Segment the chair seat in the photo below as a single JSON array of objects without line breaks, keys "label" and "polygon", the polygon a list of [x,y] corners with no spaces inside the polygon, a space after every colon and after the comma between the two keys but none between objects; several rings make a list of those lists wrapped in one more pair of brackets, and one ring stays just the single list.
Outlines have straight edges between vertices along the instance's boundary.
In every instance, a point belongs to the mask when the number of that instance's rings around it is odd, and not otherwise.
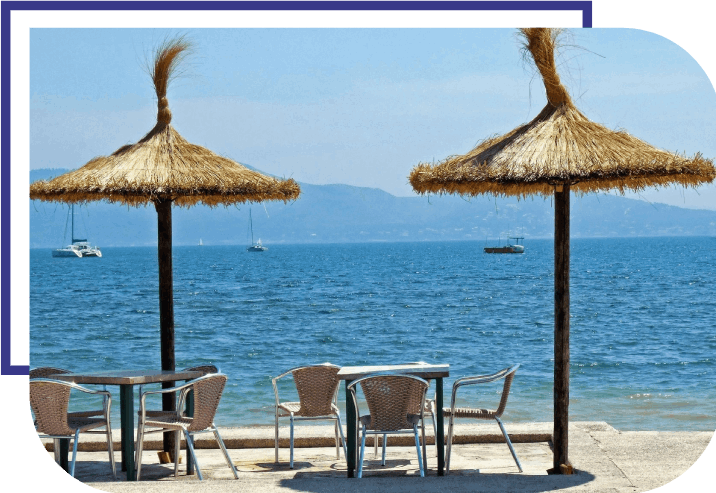
[{"label": "chair seat", "polygon": [[68,415],[67,423],[69,428],[76,430],[85,431],[93,429],[99,427],[106,426],[107,421],[103,418],[104,417],[100,418],[77,416]]},{"label": "chair seat", "polygon": [[[238,479],[238,473],[229,455],[225,445],[213,421],[228,377],[222,374],[210,373],[189,381],[181,385],[160,390],[144,391],[140,395],[140,416],[137,432],[136,471],[136,480],[140,481],[142,466],[142,455],[144,448],[144,438],[147,433],[165,430],[170,430],[176,433],[174,447],[174,476],[178,477],[178,461],[180,454],[181,440],[179,436],[183,433],[188,454],[192,458],[198,480],[204,480],[196,456],[192,434],[211,431],[224,456],[235,478]],[[174,412],[168,412],[155,410],[149,411],[145,410],[147,395],[176,395],[182,396],[189,392],[193,392],[195,397],[195,417],[187,417]],[[151,431],[146,428],[156,428]]]},{"label": "chair seat", "polygon": [[[296,416],[305,416],[305,414],[300,412],[301,408],[300,402],[283,402],[278,405],[280,410],[285,411],[279,416],[286,416],[292,413]],[[335,404],[331,403],[332,414],[339,414],[339,409]],[[319,417],[317,416],[310,416],[313,417]],[[329,414],[325,416],[330,416]]]},{"label": "chair seat", "polygon": [[[302,366],[291,369],[276,377],[271,379],[276,401],[275,410],[275,438],[274,442],[275,454],[275,463],[279,463],[279,418],[290,418],[289,428],[290,432],[289,446],[290,450],[289,468],[293,469],[294,463],[294,427],[297,421],[306,420],[333,420],[335,425],[336,458],[340,458],[340,447],[339,434],[343,437],[340,413],[337,405],[337,394],[340,383],[337,374],[340,368],[329,363]],[[295,402],[281,402],[277,384],[279,379],[291,375],[299,401]],[[346,446],[343,439],[344,454]]]},{"label": "chair seat", "polygon": [[[464,418],[485,419],[489,420],[495,418],[497,414],[496,410],[485,409],[465,408],[455,408],[454,418]],[[443,416],[448,417],[452,416],[452,412],[451,408],[443,408]]]},{"label": "chair seat", "polygon": [[[148,417],[176,417],[178,412],[174,411],[151,410],[145,410],[145,416]],[[138,416],[141,416],[141,411],[137,411]]]},{"label": "chair seat", "polygon": [[[36,430],[41,438],[64,439],[73,440],[72,456],[69,466],[69,474],[74,478],[77,459],[77,451],[80,433],[84,432],[93,433],[102,433],[106,435],[107,447],[112,474],[116,479],[116,472],[113,448],[112,431],[110,422],[111,410],[111,397],[110,392],[88,389],[71,382],[60,381],[33,375],[29,383],[30,405],[36,425]],[[70,398],[73,391],[91,395],[102,398],[103,406],[103,411],[96,411],[66,412],[70,406]],[[60,451],[60,447],[55,447],[55,459],[60,463],[63,455]],[[50,374],[63,373],[53,368],[44,368]],[[105,431],[89,431],[101,427]]]},{"label": "chair seat", "polygon": [[179,430],[184,430],[190,428],[194,418],[188,417],[179,417],[175,414],[169,415],[160,415],[149,417],[147,413],[147,418],[145,422],[145,427],[158,427]]},{"label": "chair seat", "polygon": [[[409,426],[420,424],[420,415],[412,414],[408,414],[406,417],[406,424],[411,425]],[[372,429],[371,424],[372,420],[370,415],[364,415],[359,418],[361,424],[365,425],[368,430]]]},{"label": "chair seat", "polygon": [[70,412],[68,413],[68,417],[72,418],[73,417],[87,417],[100,416],[104,416],[104,410],[96,410],[94,411],[88,411]]},{"label": "chair seat", "polygon": [[[202,376],[203,375],[218,373],[219,371],[217,367],[213,365],[201,365],[197,366],[186,368],[182,371],[197,371],[202,372]],[[145,416],[149,417],[164,416],[174,416],[177,414],[176,411],[166,411],[158,409],[153,410],[145,410]],[[141,411],[136,412],[140,418],[141,416]],[[141,395],[141,388],[140,393]]]}]

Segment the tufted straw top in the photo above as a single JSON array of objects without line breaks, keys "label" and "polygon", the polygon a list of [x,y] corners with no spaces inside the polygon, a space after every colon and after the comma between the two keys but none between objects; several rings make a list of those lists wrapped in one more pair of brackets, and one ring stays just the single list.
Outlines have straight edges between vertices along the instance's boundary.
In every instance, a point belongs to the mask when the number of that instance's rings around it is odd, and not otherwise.
[{"label": "tufted straw top", "polygon": [[218,155],[203,147],[189,143],[171,125],[172,116],[166,96],[167,87],[178,65],[190,46],[183,37],[165,42],[157,49],[151,74],[158,100],[157,122],[154,128],[135,144],[121,147],[111,155],[94,158],[82,167],[51,180],[34,182],[30,188],[30,199],[72,203],[96,200],[103,200],[136,206],[159,200],[170,199],[179,206],[191,206],[201,202],[210,206],[269,200],[289,201],[298,198],[301,189],[293,179],[281,180],[254,171],[230,159]]},{"label": "tufted straw top", "polygon": [[637,191],[649,186],[676,184],[695,186],[713,181],[716,176],[713,160],[703,158],[700,153],[690,158],[658,149],[623,131],[613,131],[588,119],[573,104],[557,73],[554,58],[557,31],[543,28],[520,29],[525,39],[525,47],[533,58],[545,85],[548,103],[532,121],[518,127],[504,135],[484,140],[467,154],[451,156],[436,164],[421,163],[410,172],[409,181],[417,193],[457,193],[467,195],[490,194],[520,196],[535,194],[552,195],[555,185],[570,184],[571,189],[582,193],[613,189],[623,192],[628,189]]}]

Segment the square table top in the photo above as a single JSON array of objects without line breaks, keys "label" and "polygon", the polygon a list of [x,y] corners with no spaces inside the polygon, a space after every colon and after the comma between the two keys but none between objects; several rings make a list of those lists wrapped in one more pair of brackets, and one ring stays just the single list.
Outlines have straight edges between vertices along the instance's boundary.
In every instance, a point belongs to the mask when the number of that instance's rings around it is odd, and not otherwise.
[{"label": "square table top", "polygon": [[151,370],[110,370],[106,371],[77,373],[56,374],[49,377],[56,380],[68,381],[80,384],[130,385],[144,384],[162,382],[194,379],[202,376],[204,372],[198,371],[187,371],[183,370],[175,371]]},{"label": "square table top", "polygon": [[355,380],[373,373],[386,372],[407,374],[416,376],[427,379],[449,377],[449,364],[439,364],[413,363],[411,364],[364,366],[341,367],[337,375],[340,380]]}]

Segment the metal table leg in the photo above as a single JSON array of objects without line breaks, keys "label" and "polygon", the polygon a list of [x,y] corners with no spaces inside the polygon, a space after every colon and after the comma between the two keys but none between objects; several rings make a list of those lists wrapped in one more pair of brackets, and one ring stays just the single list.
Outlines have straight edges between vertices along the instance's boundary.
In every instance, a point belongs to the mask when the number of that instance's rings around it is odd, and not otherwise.
[{"label": "metal table leg", "polygon": [[[193,390],[187,393],[186,400],[186,417],[193,417],[194,411],[194,394]],[[187,467],[187,475],[194,475],[194,463],[191,455],[189,452],[187,447],[186,459]],[[181,440],[181,436],[179,439]]]},{"label": "metal table leg", "polygon": [[357,450],[357,446],[358,442],[357,437],[357,421],[356,410],[351,396],[348,387],[352,381],[347,380],[345,381],[346,389],[346,417],[347,421],[346,425],[347,429],[347,433],[346,437],[347,443],[347,478],[355,478],[354,473],[356,468]]},{"label": "metal table leg", "polygon": [[69,444],[70,440],[62,438],[55,441],[55,444],[58,445],[59,451],[58,450],[59,464],[63,470],[69,473],[69,462],[68,458],[69,450]]},{"label": "metal table leg", "polygon": [[120,385],[120,407],[121,439],[122,471],[126,471],[127,481],[136,481],[136,476],[134,450],[134,419],[133,396],[133,385]]},{"label": "metal table leg", "polygon": [[436,378],[436,390],[437,434],[436,438],[437,448],[438,476],[444,476],[445,457],[444,438],[444,428],[443,405],[443,378]]}]

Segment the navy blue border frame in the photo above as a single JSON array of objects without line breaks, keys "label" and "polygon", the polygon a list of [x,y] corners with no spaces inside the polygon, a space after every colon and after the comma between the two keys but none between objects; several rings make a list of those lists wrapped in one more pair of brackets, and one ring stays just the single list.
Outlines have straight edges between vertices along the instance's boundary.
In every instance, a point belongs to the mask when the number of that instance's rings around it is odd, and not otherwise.
[{"label": "navy blue border frame", "polygon": [[9,1],[1,3],[0,74],[1,87],[0,100],[2,104],[0,119],[1,132],[0,175],[0,244],[5,246],[0,253],[0,375],[29,375],[29,366],[11,364],[11,313],[10,236],[11,212],[10,188],[11,156],[10,152],[11,120],[10,67],[11,39],[11,11],[70,10],[191,10],[204,11],[227,10],[277,10],[342,11],[348,10],[439,11],[471,10],[478,11],[582,11],[582,27],[592,27],[592,1],[426,1],[106,1]]}]

